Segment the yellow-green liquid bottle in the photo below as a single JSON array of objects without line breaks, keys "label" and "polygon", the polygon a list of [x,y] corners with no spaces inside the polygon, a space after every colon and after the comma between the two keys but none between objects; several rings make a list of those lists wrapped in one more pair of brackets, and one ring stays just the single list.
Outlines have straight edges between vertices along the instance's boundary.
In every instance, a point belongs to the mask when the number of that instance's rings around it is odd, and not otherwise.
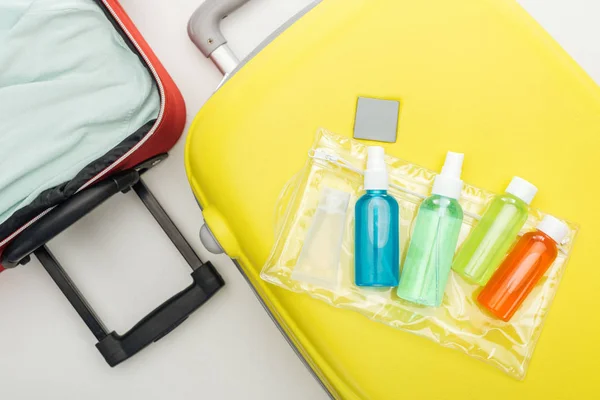
[{"label": "yellow-green liquid bottle", "polygon": [[528,217],[529,205],[537,192],[537,188],[522,178],[514,177],[504,194],[496,196],[483,216],[464,243],[455,258],[452,269],[468,281],[484,286],[499,266],[514,242]]},{"label": "yellow-green liquid bottle", "polygon": [[397,291],[398,296],[403,299],[421,305],[437,307],[441,305],[457,244],[463,220],[463,211],[458,201],[460,197],[463,185],[460,177],[463,160],[463,154],[449,152],[441,173],[437,176],[432,189],[432,195],[421,204],[415,221],[408,250]]}]

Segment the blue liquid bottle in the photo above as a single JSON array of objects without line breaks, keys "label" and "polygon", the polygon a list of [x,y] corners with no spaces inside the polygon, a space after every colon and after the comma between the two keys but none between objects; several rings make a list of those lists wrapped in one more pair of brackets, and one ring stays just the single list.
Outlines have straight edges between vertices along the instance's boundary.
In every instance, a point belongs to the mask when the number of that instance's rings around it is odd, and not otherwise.
[{"label": "blue liquid bottle", "polygon": [[365,173],[364,185],[366,192],[357,202],[355,208],[355,282],[356,286],[381,287],[394,287],[398,285],[400,265],[399,258],[399,209],[397,201],[387,193],[388,187],[388,177],[383,148],[378,146],[368,147],[367,169]]}]

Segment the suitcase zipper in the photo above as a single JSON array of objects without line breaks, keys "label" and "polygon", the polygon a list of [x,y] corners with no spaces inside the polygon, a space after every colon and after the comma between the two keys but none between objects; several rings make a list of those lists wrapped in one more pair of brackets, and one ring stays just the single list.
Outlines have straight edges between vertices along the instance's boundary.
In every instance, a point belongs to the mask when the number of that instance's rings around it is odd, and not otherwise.
[{"label": "suitcase zipper", "polygon": [[158,87],[160,96],[160,110],[154,125],[142,139],[132,148],[125,154],[81,187],[78,192],[88,187],[100,179],[125,160],[136,151],[154,134],[162,120],[165,108],[165,92],[163,84],[157,71],[147,56],[141,48],[133,36],[129,31],[118,15],[114,10],[107,0],[101,0],[102,4],[126,35],[136,49],[138,54],[142,57],[146,65],[151,72]]}]

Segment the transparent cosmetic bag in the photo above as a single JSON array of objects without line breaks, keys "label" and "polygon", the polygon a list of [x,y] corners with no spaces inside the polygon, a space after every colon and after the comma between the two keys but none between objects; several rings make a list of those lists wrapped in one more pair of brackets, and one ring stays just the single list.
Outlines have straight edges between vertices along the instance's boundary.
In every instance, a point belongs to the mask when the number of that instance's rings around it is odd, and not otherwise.
[{"label": "transparent cosmetic bag", "polygon": [[[375,321],[428,338],[445,347],[454,348],[497,367],[516,379],[523,379],[547,314],[566,266],[578,228],[567,221],[570,231],[566,239],[560,244],[558,257],[511,320],[504,322],[483,311],[474,300],[482,287],[467,282],[452,271],[448,280],[442,305],[438,308],[420,306],[401,299],[396,295],[396,288],[360,288],[354,285],[354,204],[363,193],[363,175],[367,152],[366,146],[356,141],[320,129],[304,168],[292,178],[282,193],[277,211],[276,242],[261,274],[263,280],[296,292],[302,292],[340,308],[354,310]],[[396,198],[400,207],[400,243],[401,261],[405,257],[414,221],[421,201],[429,195],[436,173],[398,158],[387,156],[390,185],[389,193]],[[485,210],[494,193],[465,184],[460,202],[465,214],[458,246],[462,243]],[[528,219],[521,233],[533,230],[545,214],[531,207]],[[330,233],[314,238],[320,226],[326,226]],[[338,223],[341,208],[344,224]],[[343,192],[350,199],[346,208]],[[307,242],[310,248],[302,250]]]}]

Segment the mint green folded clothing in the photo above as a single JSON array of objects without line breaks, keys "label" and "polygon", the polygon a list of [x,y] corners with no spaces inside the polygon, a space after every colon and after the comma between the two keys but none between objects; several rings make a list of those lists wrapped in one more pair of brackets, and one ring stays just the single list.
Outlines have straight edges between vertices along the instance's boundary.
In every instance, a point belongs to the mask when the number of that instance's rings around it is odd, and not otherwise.
[{"label": "mint green folded clothing", "polygon": [[160,97],[155,83],[142,61],[127,45],[100,8],[93,0],[0,0],[0,225],[16,211],[30,204],[41,193],[71,180],[87,165],[100,158],[144,125],[157,118],[160,107]]}]

